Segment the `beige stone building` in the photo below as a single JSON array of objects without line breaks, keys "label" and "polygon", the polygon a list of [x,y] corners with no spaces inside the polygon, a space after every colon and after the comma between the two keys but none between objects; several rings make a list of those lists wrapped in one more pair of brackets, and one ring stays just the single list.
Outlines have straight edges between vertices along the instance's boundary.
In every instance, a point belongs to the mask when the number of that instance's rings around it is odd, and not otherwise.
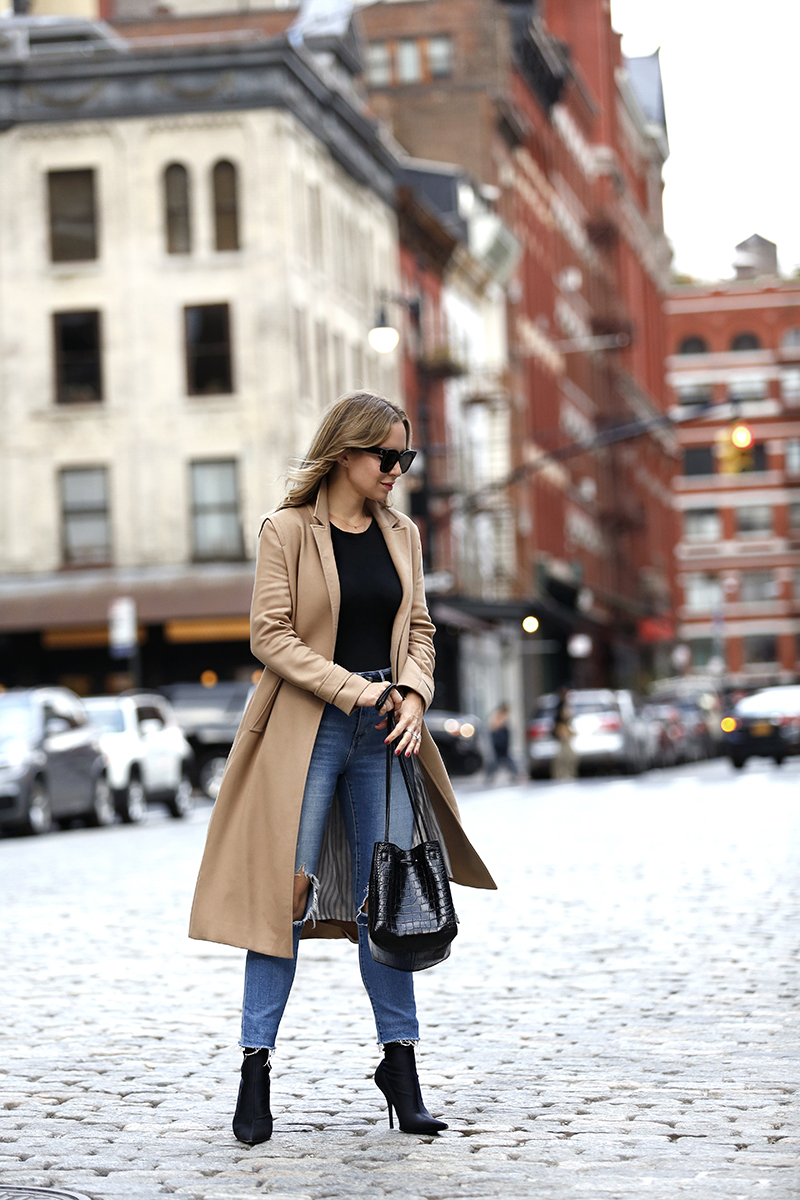
[{"label": "beige stone building", "polygon": [[41,46],[43,23],[17,19],[15,38],[0,38],[0,684],[63,680],[82,690],[102,690],[114,668],[107,650],[107,606],[121,594],[136,600],[146,682],[196,676],[203,666],[227,675],[251,669],[246,630],[258,516],[280,500],[285,461],[302,452],[323,408],[335,395],[359,385],[397,393],[397,359],[374,357],[366,341],[380,293],[398,288],[392,154],[362,109],[352,84],[350,46],[293,49],[284,39],[220,37],[212,44],[130,45],[97,23],[66,22],[58,50]]}]

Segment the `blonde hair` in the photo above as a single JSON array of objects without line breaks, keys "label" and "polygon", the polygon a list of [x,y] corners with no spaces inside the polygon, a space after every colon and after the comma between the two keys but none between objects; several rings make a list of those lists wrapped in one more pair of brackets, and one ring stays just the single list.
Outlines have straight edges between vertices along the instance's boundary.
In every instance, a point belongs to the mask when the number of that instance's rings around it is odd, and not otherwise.
[{"label": "blonde hair", "polygon": [[288,490],[279,508],[298,507],[315,500],[322,481],[332,470],[341,454],[350,449],[378,447],[388,435],[393,425],[400,422],[406,430],[406,448],[410,445],[412,433],[409,419],[405,412],[385,397],[366,391],[357,391],[343,396],[333,404],[325,416],[304,459],[287,469]]}]

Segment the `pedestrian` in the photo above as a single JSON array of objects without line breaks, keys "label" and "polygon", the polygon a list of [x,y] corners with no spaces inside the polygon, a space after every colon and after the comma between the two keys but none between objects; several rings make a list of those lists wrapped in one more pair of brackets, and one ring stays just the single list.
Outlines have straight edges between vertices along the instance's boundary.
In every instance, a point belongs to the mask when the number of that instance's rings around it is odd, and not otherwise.
[{"label": "pedestrian", "polygon": [[574,732],[571,722],[572,718],[572,712],[569,701],[568,689],[564,685],[558,691],[558,700],[553,719],[553,733],[559,745],[552,764],[552,779],[561,781],[575,778],[577,774],[577,757],[572,745],[572,740]]},{"label": "pedestrian", "polygon": [[501,767],[505,767],[515,779],[519,776],[516,764],[510,752],[510,727],[509,723],[510,711],[507,702],[502,702],[491,714],[489,720],[490,739],[493,753],[493,759],[488,768],[486,774],[487,783]]},{"label": "pedestrian", "polygon": [[[434,1133],[448,1126],[430,1116],[421,1097],[414,1052],[419,1036],[412,975],[375,962],[370,955],[365,907],[373,844],[384,837],[387,742],[394,750],[390,840],[411,846],[412,818],[397,756],[418,756],[429,789],[431,825],[439,833],[455,882],[485,889],[496,886],[462,829],[452,786],[422,718],[433,697],[434,631],[425,602],[420,538],[414,522],[391,506],[393,487],[414,458],[409,419],[394,403],[368,392],[355,392],[339,400],[325,416],[301,465],[289,471],[289,488],[282,505],[262,522],[251,614],[251,647],[265,668],[246,711],[232,749],[210,823],[192,911],[190,936],[246,948],[242,1033],[243,1063],[233,1129],[238,1140],[253,1144],[271,1137],[270,1057],[294,977],[301,936],[345,936],[358,943],[360,970],[384,1053],[374,1079],[405,1133]],[[387,713],[397,722],[387,734]]]}]

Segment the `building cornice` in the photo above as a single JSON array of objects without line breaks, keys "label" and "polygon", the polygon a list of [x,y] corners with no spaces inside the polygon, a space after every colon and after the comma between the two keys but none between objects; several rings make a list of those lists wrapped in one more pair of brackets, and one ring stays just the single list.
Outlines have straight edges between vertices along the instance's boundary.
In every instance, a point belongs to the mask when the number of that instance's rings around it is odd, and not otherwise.
[{"label": "building cornice", "polygon": [[274,108],[291,113],[323,144],[346,171],[393,206],[395,161],[377,126],[327,81],[312,54],[281,37],[259,43],[161,47],[147,50],[136,48],[125,54],[96,54],[90,59],[66,54],[45,62],[32,59],[0,64],[0,132],[39,125],[204,113],[224,114]]}]

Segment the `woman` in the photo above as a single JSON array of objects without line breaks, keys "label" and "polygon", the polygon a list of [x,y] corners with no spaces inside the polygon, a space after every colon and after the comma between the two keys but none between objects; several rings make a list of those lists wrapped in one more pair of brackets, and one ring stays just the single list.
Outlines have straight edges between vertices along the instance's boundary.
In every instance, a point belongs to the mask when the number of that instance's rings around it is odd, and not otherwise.
[{"label": "woman", "polygon": [[[493,881],[461,829],[454,795],[440,757],[421,719],[433,696],[433,629],[425,603],[419,535],[412,521],[389,506],[394,485],[413,459],[410,424],[404,412],[382,397],[361,391],[338,400],[323,421],[281,507],[262,522],[251,615],[251,646],[265,668],[239,728],[211,819],[192,912],[190,936],[247,948],[241,1042],[245,1054],[233,1130],[239,1140],[253,1144],[270,1138],[269,1058],[293,981],[300,936],[347,936],[358,942],[360,966],[384,1054],[374,1079],[405,1132],[431,1133],[447,1127],[423,1107],[413,1049],[419,1037],[411,975],[374,962],[369,951],[364,907],[374,841],[384,839],[386,744],[398,755],[418,755],[430,791],[433,823],[449,856],[452,879],[474,887],[494,888]],[[411,845],[411,812],[394,762],[391,839]],[[394,731],[387,733],[387,713],[394,713]]]}]

